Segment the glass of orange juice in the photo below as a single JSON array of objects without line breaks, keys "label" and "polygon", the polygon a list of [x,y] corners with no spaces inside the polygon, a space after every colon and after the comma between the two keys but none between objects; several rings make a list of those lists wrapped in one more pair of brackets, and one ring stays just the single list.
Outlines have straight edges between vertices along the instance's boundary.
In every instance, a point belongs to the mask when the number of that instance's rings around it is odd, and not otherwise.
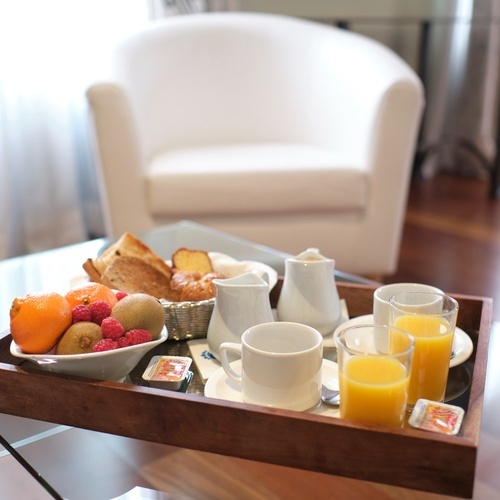
[{"label": "glass of orange juice", "polygon": [[391,325],[409,332],[415,338],[415,350],[410,380],[409,399],[408,404],[411,409],[420,398],[441,402],[444,401],[454,334],[458,312],[458,304],[456,300],[444,294],[432,292],[401,292],[390,298],[391,312]]},{"label": "glass of orange juice", "polygon": [[403,427],[408,398],[408,393],[414,342],[413,337],[403,330],[385,325],[356,325],[341,331],[336,338],[337,358],[339,369],[340,413],[342,418],[364,422],[399,427]]}]

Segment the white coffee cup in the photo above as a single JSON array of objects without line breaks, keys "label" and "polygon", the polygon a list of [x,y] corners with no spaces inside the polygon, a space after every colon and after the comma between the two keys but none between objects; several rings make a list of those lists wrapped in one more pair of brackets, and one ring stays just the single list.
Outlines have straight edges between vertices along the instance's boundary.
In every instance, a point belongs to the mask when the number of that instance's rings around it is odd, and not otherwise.
[{"label": "white coffee cup", "polygon": [[444,293],[438,288],[430,285],[415,283],[396,283],[392,284],[384,285],[374,290],[373,301],[373,308],[374,324],[381,325],[390,325],[391,315],[391,307],[389,301],[396,294],[403,292],[429,292]]},{"label": "white coffee cup", "polygon": [[[316,329],[302,324],[289,322],[274,322],[261,324],[248,328],[241,337],[241,343],[224,342],[220,347],[220,356],[222,365],[227,376],[241,385],[243,400],[248,403],[278,408],[302,411],[315,407],[320,402],[321,388],[321,374],[323,350],[323,337]],[[231,352],[241,357],[242,370],[239,374],[231,367],[227,354]]]}]

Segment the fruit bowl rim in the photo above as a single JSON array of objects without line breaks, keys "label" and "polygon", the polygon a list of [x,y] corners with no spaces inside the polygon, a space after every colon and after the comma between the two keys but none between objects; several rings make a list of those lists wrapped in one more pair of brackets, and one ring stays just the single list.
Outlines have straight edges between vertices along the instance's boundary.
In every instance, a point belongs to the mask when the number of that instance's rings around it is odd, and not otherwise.
[{"label": "fruit bowl rim", "polygon": [[160,333],[158,339],[153,340],[139,344],[106,351],[78,354],[68,354],[60,355],[54,354],[50,351],[42,354],[38,354],[24,353],[14,340],[11,341],[10,348],[10,353],[16,357],[27,359],[41,363],[45,361],[50,362],[78,360],[87,360],[108,357],[121,353],[132,352],[146,348],[150,349],[166,341],[168,337],[168,332],[166,326],[164,326]]}]

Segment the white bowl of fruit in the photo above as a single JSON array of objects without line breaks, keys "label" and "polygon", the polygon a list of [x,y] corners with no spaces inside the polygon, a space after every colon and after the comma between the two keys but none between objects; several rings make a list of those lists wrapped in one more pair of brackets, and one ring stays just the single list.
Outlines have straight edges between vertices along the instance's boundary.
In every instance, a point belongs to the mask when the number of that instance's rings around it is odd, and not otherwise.
[{"label": "white bowl of fruit", "polygon": [[[41,332],[45,337],[49,336],[42,325],[51,324],[50,313],[55,308],[41,307],[47,302],[43,300],[44,294],[40,294],[41,299],[27,297],[14,301],[11,311],[11,334],[13,338],[10,348],[11,355],[30,361],[40,369],[53,372],[102,380],[123,381],[149,351],[166,340],[169,335],[165,326],[165,311],[157,299],[145,294],[128,294],[112,291],[116,299],[104,300],[80,299],[84,295],[85,285],[78,288],[78,294],[72,290],[63,298],[69,301],[70,318],[67,318],[67,311],[65,302],[58,299],[64,306],[64,314],[60,313],[62,307],[58,306],[58,319],[63,315],[66,326],[61,326],[59,336],[51,326],[53,345],[45,344],[44,352],[37,352]],[[25,332],[22,327],[28,322],[22,317],[29,312],[30,302],[34,302],[40,331]],[[96,288],[94,283],[87,288]]]}]

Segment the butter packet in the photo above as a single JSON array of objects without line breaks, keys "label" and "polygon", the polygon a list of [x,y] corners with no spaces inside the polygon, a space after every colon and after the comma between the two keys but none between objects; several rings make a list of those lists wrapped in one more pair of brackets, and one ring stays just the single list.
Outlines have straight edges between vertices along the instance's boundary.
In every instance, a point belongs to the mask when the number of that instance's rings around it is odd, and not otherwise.
[{"label": "butter packet", "polygon": [[419,399],[416,403],[409,419],[409,423],[412,427],[448,435],[457,435],[460,429],[465,413],[463,409],[457,406],[437,402],[423,399]]}]

